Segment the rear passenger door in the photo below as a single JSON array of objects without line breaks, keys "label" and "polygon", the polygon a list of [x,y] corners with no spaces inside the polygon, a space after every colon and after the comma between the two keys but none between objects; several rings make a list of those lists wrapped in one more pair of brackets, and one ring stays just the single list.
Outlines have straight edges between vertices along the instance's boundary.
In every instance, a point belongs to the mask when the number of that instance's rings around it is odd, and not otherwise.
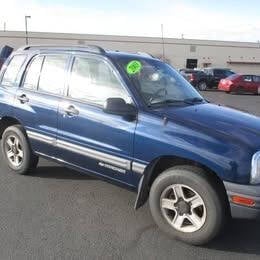
[{"label": "rear passenger door", "polygon": [[54,147],[57,135],[57,116],[59,103],[64,93],[65,75],[69,56],[60,54],[39,55],[33,58],[28,65],[19,89],[17,92],[15,103],[15,116],[22,124],[24,126],[31,141],[33,150],[43,155],[54,156],[56,155]]},{"label": "rear passenger door", "polygon": [[254,85],[252,90],[250,91],[256,94],[260,94],[260,76],[255,76],[254,74],[253,79]]},{"label": "rear passenger door", "polygon": [[97,174],[129,184],[131,180],[130,176],[133,151],[134,135],[136,124],[136,120],[132,121],[127,120],[121,116],[108,114],[103,111],[103,105],[107,98],[116,97],[122,97],[126,102],[130,103],[131,101],[124,85],[117,72],[109,62],[101,57],[95,55],[83,56],[75,56],[72,63],[68,89],[67,98],[61,105],[59,111],[59,128],[57,144],[59,153],[59,158],[71,164],[86,170],[89,170]]}]

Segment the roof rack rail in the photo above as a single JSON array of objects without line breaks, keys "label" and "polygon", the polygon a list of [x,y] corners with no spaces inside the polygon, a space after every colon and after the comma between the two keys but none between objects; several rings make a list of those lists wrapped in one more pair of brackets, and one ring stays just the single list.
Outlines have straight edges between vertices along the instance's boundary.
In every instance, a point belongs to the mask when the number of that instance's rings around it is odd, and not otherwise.
[{"label": "roof rack rail", "polygon": [[79,51],[94,52],[103,54],[107,52],[101,47],[96,45],[27,45],[18,49],[18,51],[33,50],[44,50],[48,49],[61,50],[66,50]]}]

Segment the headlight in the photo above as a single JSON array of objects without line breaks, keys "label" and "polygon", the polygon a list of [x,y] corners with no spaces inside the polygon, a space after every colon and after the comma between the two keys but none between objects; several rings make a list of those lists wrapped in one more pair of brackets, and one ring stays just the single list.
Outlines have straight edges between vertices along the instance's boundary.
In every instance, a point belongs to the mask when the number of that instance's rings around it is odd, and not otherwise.
[{"label": "headlight", "polygon": [[251,184],[259,184],[260,182],[260,150],[259,152],[255,153],[252,158],[251,173]]}]

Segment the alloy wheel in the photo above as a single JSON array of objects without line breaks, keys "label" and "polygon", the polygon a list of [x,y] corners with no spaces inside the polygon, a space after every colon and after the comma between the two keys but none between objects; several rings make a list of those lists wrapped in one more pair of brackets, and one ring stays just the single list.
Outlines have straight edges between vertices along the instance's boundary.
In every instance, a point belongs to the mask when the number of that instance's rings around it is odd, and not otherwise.
[{"label": "alloy wheel", "polygon": [[24,157],[24,153],[23,148],[19,139],[17,136],[11,135],[6,139],[5,146],[5,153],[7,158],[11,164],[15,167],[19,167],[23,162]]},{"label": "alloy wheel", "polygon": [[207,89],[207,84],[204,82],[200,82],[198,86],[199,90],[204,91]]},{"label": "alloy wheel", "polygon": [[167,187],[163,192],[160,201],[161,212],[165,219],[171,226],[177,230],[185,233],[189,233],[194,232],[200,229],[204,225],[206,218],[206,209],[205,204],[203,200],[199,194],[189,186],[180,184],[175,184]]}]

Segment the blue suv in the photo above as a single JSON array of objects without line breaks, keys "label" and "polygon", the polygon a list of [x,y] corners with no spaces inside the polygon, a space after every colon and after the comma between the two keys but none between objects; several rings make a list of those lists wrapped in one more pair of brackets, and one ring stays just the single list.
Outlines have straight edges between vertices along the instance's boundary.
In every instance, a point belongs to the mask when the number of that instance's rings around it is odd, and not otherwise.
[{"label": "blue suv", "polygon": [[0,76],[0,127],[1,149],[6,163],[15,173],[22,174],[33,172],[40,156],[55,161],[76,170],[99,177],[137,192],[135,208],[139,208],[149,199],[151,213],[158,226],[170,236],[198,246],[207,243],[219,233],[230,216],[242,218],[258,218],[260,214],[260,121],[258,117],[208,102],[176,71],[170,66],[148,55],[108,51],[96,46],[26,46],[13,53],[4,64]]}]

